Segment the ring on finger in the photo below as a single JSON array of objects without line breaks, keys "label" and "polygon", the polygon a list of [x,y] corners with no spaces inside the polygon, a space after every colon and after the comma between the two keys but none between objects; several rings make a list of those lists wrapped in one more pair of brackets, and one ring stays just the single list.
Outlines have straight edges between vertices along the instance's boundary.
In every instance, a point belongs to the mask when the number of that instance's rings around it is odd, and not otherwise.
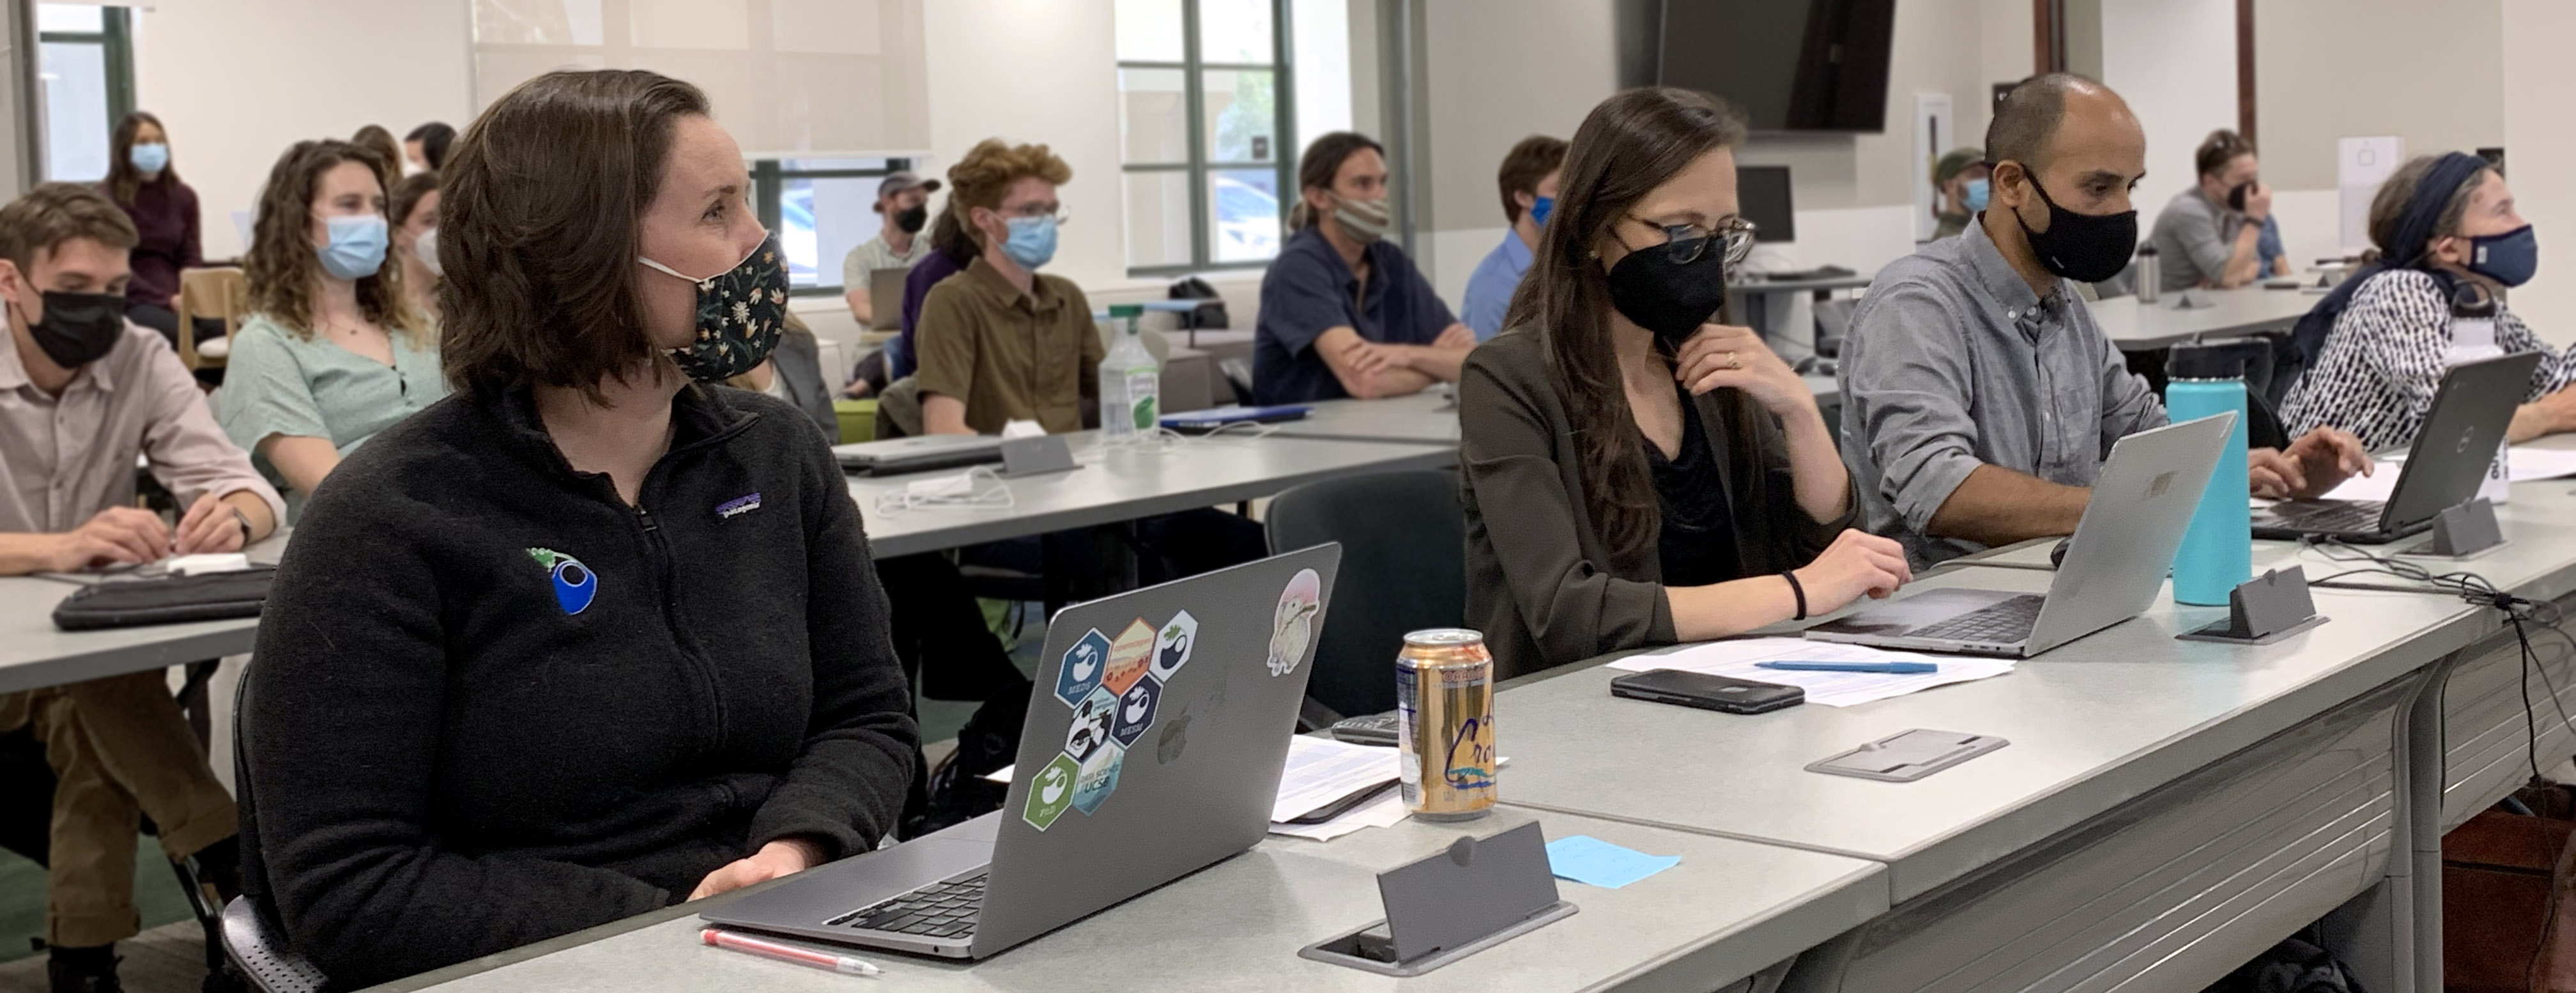
[{"label": "ring on finger", "polygon": [[1739,353],[1731,352],[1727,352],[1727,369],[1734,370],[1741,368],[1741,358]]}]

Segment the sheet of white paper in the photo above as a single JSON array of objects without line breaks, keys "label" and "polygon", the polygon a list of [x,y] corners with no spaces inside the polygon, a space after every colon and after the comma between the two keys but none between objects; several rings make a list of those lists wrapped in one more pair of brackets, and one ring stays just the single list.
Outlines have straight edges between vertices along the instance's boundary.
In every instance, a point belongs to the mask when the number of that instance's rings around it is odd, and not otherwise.
[{"label": "sheet of white paper", "polygon": [[[1674,669],[1767,683],[1798,686],[1806,691],[1806,702],[1842,707],[1900,696],[1943,685],[1978,680],[2012,672],[2014,661],[1937,656],[1791,638],[1755,638],[1707,643],[1667,654],[1631,656],[1609,664],[1611,668],[1632,671]],[[1935,662],[1940,671],[1926,674],[1895,674],[1783,671],[1759,668],[1756,663],[1766,661],[1889,662],[1898,661]]]},{"label": "sheet of white paper", "polygon": [[1398,769],[1395,749],[1379,746],[1358,745],[1324,737],[1300,735],[1293,738],[1271,818],[1275,822],[1285,821],[1315,810],[1365,788],[1397,779]]},{"label": "sheet of white paper", "polygon": [[[2576,476],[2576,451],[2532,446],[2514,446],[2509,454],[2509,473],[2511,482],[2530,482]],[[2329,499],[2384,501],[2390,499],[2404,462],[2404,454],[2380,458],[2373,476],[2352,478],[2328,494]]]},{"label": "sheet of white paper", "polygon": [[2516,446],[2511,449],[2509,457],[2509,477],[2512,482],[2522,482],[2555,479],[2576,475],[2576,450],[2570,450],[2532,446]]},{"label": "sheet of white paper", "polygon": [[2396,482],[2401,473],[2403,459],[2380,459],[2371,476],[2354,476],[2325,495],[2327,499],[2354,501],[2385,502],[2391,499]]},{"label": "sheet of white paper", "polygon": [[1269,833],[1326,842],[1368,827],[1390,827],[1404,820],[1408,815],[1399,793],[1391,791],[1382,797],[1320,824],[1300,825],[1274,822],[1269,829]]}]

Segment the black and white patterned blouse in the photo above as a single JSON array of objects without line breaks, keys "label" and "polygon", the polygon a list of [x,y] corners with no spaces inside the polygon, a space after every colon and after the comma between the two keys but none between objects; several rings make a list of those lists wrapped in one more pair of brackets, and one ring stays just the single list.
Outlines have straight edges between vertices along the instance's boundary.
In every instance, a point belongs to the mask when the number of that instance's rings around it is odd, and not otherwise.
[{"label": "black and white patterned blouse", "polygon": [[[2327,337],[2315,363],[2287,394],[2280,414],[2294,438],[2323,425],[2353,432],[2368,449],[2379,450],[2409,445],[2419,431],[2446,370],[2446,353],[2452,341],[2449,303],[2434,277],[2415,270],[2391,270],[2372,276],[2354,294]],[[2495,344],[2508,353],[2540,352],[2545,358],[2537,367],[2525,403],[2576,383],[2576,364],[2541,341],[2518,316],[2500,304],[2495,324]]]}]

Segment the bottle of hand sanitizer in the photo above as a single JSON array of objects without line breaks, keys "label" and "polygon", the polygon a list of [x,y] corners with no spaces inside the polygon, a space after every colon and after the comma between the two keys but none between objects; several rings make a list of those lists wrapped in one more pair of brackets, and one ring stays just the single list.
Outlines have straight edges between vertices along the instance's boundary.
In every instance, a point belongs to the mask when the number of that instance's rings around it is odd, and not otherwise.
[{"label": "bottle of hand sanitizer", "polygon": [[1113,440],[1153,432],[1159,426],[1159,365],[1143,341],[1139,324],[1143,308],[1137,305],[1115,305],[1110,308],[1112,342],[1099,368],[1098,388],[1103,436]]}]

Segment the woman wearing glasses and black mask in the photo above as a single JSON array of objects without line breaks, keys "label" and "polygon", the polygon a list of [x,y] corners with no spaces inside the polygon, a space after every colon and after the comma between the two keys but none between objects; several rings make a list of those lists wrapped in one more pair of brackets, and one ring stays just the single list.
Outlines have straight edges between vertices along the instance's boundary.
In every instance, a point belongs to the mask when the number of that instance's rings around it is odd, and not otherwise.
[{"label": "woman wearing glasses and black mask", "polygon": [[1504,676],[1519,674],[1623,649],[1715,638],[1840,608],[1864,595],[1881,598],[1912,577],[1897,543],[1856,530],[1852,485],[1808,386],[1748,328],[1714,323],[1725,296],[1725,270],[1750,252],[1754,231],[1739,217],[1733,148],[1746,134],[1741,118],[1715,97],[1674,88],[1647,88],[1620,93],[1594,109],[1573,138],[1557,206],[1499,337],[1471,354],[1461,380],[1463,490],[1468,529],[1468,621],[1485,632]]}]

